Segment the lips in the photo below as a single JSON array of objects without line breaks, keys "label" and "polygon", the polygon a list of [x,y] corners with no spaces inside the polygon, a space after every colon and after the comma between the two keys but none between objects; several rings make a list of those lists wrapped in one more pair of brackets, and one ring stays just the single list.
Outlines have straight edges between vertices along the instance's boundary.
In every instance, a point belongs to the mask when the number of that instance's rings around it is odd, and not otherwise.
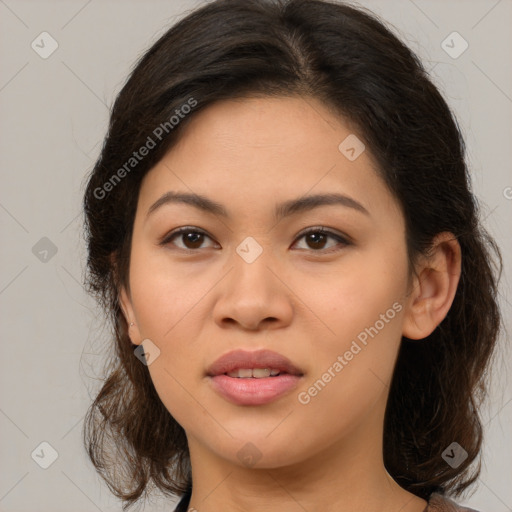
[{"label": "lips", "polygon": [[287,358],[275,352],[268,350],[262,350],[250,352],[241,350],[237,350],[226,354],[217,359],[207,370],[207,379],[213,390],[226,400],[240,406],[259,406],[273,402],[289,393],[297,387],[304,373],[301,369],[297,367]]},{"label": "lips", "polygon": [[276,370],[281,374],[287,374],[297,376],[301,376],[305,373],[293,364],[289,359],[276,352],[269,350],[260,350],[251,352],[242,350],[237,350],[228,353],[217,359],[207,370],[207,375],[212,377],[229,373],[244,369],[263,369]]}]

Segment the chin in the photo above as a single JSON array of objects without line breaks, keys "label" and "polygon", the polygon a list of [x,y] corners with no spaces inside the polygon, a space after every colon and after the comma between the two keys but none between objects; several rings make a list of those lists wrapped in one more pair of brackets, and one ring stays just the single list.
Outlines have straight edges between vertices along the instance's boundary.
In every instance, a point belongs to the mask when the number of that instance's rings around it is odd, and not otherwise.
[{"label": "chin", "polygon": [[291,433],[285,432],[284,438],[277,435],[272,439],[274,434],[269,435],[259,432],[255,435],[251,435],[250,431],[246,431],[245,435],[233,438],[226,439],[221,444],[217,443],[212,447],[212,451],[216,452],[218,456],[228,459],[232,463],[243,467],[259,469],[274,469],[288,466],[299,463],[304,457],[304,446],[303,442],[298,443]]}]

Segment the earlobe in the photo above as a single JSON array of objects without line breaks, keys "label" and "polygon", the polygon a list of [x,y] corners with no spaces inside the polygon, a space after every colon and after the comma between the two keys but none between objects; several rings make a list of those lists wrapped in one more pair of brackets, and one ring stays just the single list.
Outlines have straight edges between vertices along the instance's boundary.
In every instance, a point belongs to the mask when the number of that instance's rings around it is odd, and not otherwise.
[{"label": "earlobe", "polygon": [[128,325],[128,332],[131,342],[136,345],[140,345],[142,341],[138,325],[137,325],[131,300],[124,286],[120,289],[119,295],[120,305],[126,321]]},{"label": "earlobe", "polygon": [[404,317],[403,330],[402,335],[410,339],[423,339],[430,335],[446,316],[453,302],[461,273],[461,250],[458,242],[452,233],[443,232],[435,237],[428,257],[423,258],[417,269]]}]

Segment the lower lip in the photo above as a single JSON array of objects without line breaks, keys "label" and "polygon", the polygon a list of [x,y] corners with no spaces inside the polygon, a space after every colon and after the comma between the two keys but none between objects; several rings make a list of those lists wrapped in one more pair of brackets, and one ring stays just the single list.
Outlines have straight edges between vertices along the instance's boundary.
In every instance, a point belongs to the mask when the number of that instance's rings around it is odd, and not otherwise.
[{"label": "lower lip", "polygon": [[269,403],[276,400],[296,387],[301,377],[294,375],[286,374],[273,377],[257,378],[233,378],[224,374],[210,377],[211,384],[216,391],[229,401],[238,405],[261,405]]}]

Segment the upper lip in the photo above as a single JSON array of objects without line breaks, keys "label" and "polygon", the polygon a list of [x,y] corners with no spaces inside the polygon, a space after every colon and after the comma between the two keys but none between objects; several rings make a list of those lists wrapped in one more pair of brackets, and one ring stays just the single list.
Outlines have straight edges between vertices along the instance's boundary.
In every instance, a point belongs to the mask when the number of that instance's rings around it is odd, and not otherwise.
[{"label": "upper lip", "polygon": [[276,352],[269,350],[260,350],[254,351],[236,350],[227,353],[218,358],[207,370],[207,375],[212,376],[221,375],[239,369],[247,369],[262,368],[277,369],[282,373],[286,373],[299,376],[303,375],[303,371],[297,367],[286,357]]}]

